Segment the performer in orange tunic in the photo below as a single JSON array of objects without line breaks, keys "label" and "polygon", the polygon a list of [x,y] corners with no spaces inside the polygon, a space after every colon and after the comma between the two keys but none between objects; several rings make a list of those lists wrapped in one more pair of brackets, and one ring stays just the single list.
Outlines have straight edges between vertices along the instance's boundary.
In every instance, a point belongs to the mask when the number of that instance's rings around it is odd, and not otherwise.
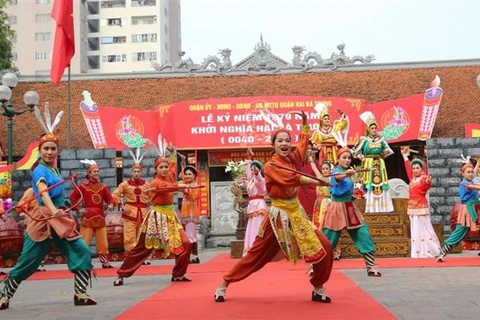
[{"label": "performer in orange tunic", "polygon": [[116,204],[122,203],[122,195],[124,200],[122,207],[123,212],[122,217],[124,220],[124,248],[127,255],[135,246],[142,222],[146,214],[147,208],[150,201],[147,191],[149,187],[149,183],[142,178],[142,169],[141,161],[144,155],[140,155],[140,149],[136,148],[136,154],[130,151],[130,153],[134,161],[134,164],[131,169],[132,178],[122,182],[112,194]]},{"label": "performer in orange tunic", "polygon": [[90,165],[87,171],[87,179],[80,184],[78,189],[74,189],[69,198],[73,204],[78,203],[82,197],[83,208],[74,207],[82,216],[80,234],[85,242],[89,247],[94,232],[95,233],[97,253],[103,268],[114,268],[109,263],[107,233],[103,205],[105,201],[108,205],[108,210],[113,210],[114,204],[114,200],[105,184],[99,182],[100,173],[99,168],[94,160],[85,159],[80,161]]},{"label": "performer in orange tunic", "polygon": [[[214,297],[216,302],[225,302],[226,288],[230,283],[241,281],[260,269],[275,258],[280,251],[284,254],[287,259],[295,263],[300,253],[305,262],[313,264],[313,271],[309,282],[314,286],[311,296],[312,301],[329,303],[331,300],[324,290],[323,285],[329,278],[333,264],[332,255],[332,249],[330,243],[305,215],[301,208],[297,197],[299,185],[307,183],[323,184],[316,180],[278,168],[275,164],[294,169],[294,163],[304,158],[308,144],[309,132],[306,115],[302,111],[303,127],[296,150],[292,153],[291,137],[289,132],[281,127],[272,132],[272,143],[276,152],[270,161],[266,163],[264,171],[267,189],[272,201],[270,210],[262,225],[258,235],[253,245],[247,253],[223,278],[222,282],[215,292]],[[277,126],[281,124],[278,118],[273,124]]]},{"label": "performer in orange tunic", "polygon": [[[201,194],[199,189],[194,189],[188,188],[183,190],[183,198],[180,216],[182,224],[190,240],[192,246],[191,251],[190,263],[195,264],[200,263],[198,252],[197,225],[199,221],[200,213],[198,206],[198,199],[200,198]],[[198,186],[196,179],[197,179],[197,168],[187,164],[185,155],[179,154],[182,159],[182,179],[185,185],[194,187]]]},{"label": "performer in orange tunic", "polygon": [[156,176],[151,182],[149,191],[152,207],[143,221],[140,231],[140,235],[136,245],[130,252],[117,272],[118,278],[113,282],[114,286],[122,286],[124,278],[132,276],[150,254],[155,250],[162,250],[166,258],[173,254],[175,257],[175,265],[173,269],[171,280],[172,282],[181,281],[191,281],[186,275],[187,269],[189,264],[191,248],[190,241],[180,222],[174,212],[173,203],[174,193],[187,187],[191,187],[176,181],[176,167],[177,165],[175,152],[170,152],[170,160],[165,155],[167,150],[162,146],[166,146],[166,142],[161,143],[161,134],[159,137],[159,152],[160,156],[155,160],[154,165],[156,172]]}]

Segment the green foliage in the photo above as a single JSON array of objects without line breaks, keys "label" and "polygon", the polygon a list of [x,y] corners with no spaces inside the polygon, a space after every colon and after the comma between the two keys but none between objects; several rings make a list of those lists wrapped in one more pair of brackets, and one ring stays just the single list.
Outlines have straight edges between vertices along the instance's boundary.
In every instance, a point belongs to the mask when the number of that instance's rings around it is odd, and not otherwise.
[{"label": "green foliage", "polygon": [[16,70],[13,63],[12,57],[12,46],[11,39],[15,34],[14,30],[12,30],[9,24],[9,17],[5,10],[8,0],[0,0],[0,70]]}]

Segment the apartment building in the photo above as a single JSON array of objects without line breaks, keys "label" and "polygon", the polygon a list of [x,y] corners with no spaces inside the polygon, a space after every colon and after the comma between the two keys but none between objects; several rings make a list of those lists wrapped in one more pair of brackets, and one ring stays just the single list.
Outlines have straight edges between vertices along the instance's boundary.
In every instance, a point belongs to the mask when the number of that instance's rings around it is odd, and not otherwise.
[{"label": "apartment building", "polygon": [[[151,62],[174,62],[178,60],[181,44],[180,0],[73,0],[76,52],[71,65],[71,74],[94,73],[116,73],[152,71]],[[10,0],[6,10],[9,15],[10,26],[16,31],[16,36],[12,39],[14,60],[22,75],[45,75],[50,73],[50,69],[55,32],[55,22],[50,16],[53,0]]]}]

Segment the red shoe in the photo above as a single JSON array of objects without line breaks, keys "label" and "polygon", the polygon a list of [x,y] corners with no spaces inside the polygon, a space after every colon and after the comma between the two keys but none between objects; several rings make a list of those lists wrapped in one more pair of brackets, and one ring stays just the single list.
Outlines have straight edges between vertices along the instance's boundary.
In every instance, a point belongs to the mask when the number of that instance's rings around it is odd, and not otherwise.
[{"label": "red shoe", "polygon": [[84,293],[82,294],[75,294],[74,297],[74,305],[78,306],[97,305],[97,302],[86,294]]}]

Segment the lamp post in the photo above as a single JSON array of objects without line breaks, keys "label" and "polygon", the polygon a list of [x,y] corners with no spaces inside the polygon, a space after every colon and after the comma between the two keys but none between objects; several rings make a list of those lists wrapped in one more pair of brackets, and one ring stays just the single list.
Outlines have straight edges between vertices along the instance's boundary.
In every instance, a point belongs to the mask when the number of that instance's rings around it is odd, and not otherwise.
[{"label": "lamp post", "polygon": [[14,116],[20,115],[28,111],[32,112],[34,108],[39,102],[40,98],[37,92],[33,91],[29,91],[25,93],[24,98],[24,103],[29,107],[22,109],[18,109],[14,107],[11,99],[12,95],[12,89],[15,88],[18,83],[18,77],[13,73],[5,73],[2,78],[2,85],[0,85],[0,115],[7,117],[8,146],[8,159],[7,163],[12,165],[13,161],[13,120]]}]

